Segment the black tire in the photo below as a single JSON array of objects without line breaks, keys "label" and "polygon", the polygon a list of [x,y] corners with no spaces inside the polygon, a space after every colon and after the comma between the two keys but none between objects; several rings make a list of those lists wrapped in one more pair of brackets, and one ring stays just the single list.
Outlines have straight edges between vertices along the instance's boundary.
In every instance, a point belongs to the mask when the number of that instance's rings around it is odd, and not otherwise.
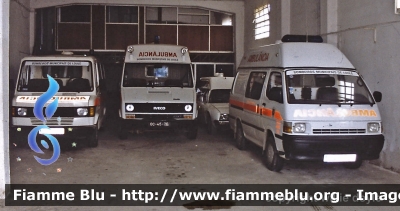
[{"label": "black tire", "polygon": [[217,128],[214,123],[211,119],[210,115],[207,116],[206,124],[207,128],[207,132],[212,135],[216,133],[217,129]]},{"label": "black tire", "polygon": [[121,140],[126,140],[128,137],[128,132],[125,128],[121,120],[119,123],[118,134],[118,138]]},{"label": "black tire", "polygon": [[247,147],[247,141],[245,137],[244,136],[243,130],[241,125],[238,121],[236,128],[235,141],[238,149],[241,150],[245,150]]},{"label": "black tire", "polygon": [[97,147],[98,145],[98,136],[99,130],[97,129],[97,125],[96,128],[94,130],[93,134],[89,137],[88,144],[89,147]]},{"label": "black tire", "polygon": [[358,158],[355,162],[351,162],[343,163],[344,167],[348,169],[357,169],[361,167],[363,162],[363,160],[359,159]]},{"label": "black tire", "polygon": [[193,140],[197,138],[198,130],[197,124],[196,126],[194,126],[191,128],[190,128],[187,130],[185,135],[188,139]]},{"label": "black tire", "polygon": [[277,172],[281,171],[282,167],[283,169],[284,162],[283,158],[281,158],[278,154],[277,150],[275,146],[275,142],[273,138],[269,136],[267,140],[265,152],[263,156],[263,161],[265,165],[269,170]]}]

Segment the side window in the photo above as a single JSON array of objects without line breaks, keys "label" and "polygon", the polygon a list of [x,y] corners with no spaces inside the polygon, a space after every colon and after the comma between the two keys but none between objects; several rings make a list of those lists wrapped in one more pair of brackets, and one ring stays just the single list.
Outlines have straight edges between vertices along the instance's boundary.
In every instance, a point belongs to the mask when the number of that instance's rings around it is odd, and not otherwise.
[{"label": "side window", "polygon": [[276,72],[272,72],[269,77],[268,82],[266,93],[267,98],[274,101],[281,103],[283,102],[283,96],[282,91],[283,93],[282,84],[282,77],[281,73]]},{"label": "side window", "polygon": [[249,77],[246,88],[245,97],[257,100],[260,99],[261,94],[263,86],[265,79],[266,73],[264,72],[252,72]]}]

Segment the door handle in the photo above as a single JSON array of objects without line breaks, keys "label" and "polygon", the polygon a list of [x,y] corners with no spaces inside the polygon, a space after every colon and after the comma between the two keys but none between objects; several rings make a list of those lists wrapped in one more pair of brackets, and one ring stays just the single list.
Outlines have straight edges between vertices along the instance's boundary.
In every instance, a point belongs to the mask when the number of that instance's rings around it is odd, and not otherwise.
[{"label": "door handle", "polygon": [[267,103],[262,103],[262,107],[263,105],[265,108],[266,104]]},{"label": "door handle", "polygon": [[272,111],[272,115],[273,117],[275,113],[275,109],[273,107]]}]

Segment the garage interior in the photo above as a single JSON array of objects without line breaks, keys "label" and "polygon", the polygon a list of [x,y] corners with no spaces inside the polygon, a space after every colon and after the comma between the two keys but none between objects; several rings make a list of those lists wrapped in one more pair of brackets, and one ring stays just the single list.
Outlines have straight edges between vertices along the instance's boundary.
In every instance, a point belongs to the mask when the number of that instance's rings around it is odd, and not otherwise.
[{"label": "garage interior", "polygon": [[[395,85],[400,81],[399,52],[400,19],[394,0],[377,1],[371,0],[172,0],[165,1],[155,0],[117,0],[111,1],[101,0],[76,1],[72,0],[13,0],[3,2],[0,6],[2,17],[0,22],[2,38],[1,42],[1,93],[4,100],[1,109],[0,135],[3,141],[0,148],[0,199],[5,198],[5,184],[77,184],[81,183],[96,184],[127,184],[131,183],[146,184],[176,183],[181,184],[203,184],[308,183],[385,183],[390,184],[399,183],[400,160],[400,116]],[[353,171],[346,169],[339,165],[289,162],[279,174],[267,170],[260,161],[258,150],[238,151],[228,132],[222,131],[214,136],[208,134],[201,127],[197,140],[191,141],[171,133],[132,133],[127,140],[118,140],[115,123],[118,117],[119,95],[118,85],[121,75],[124,52],[127,45],[153,43],[156,36],[160,36],[160,43],[184,45],[189,48],[197,79],[223,72],[225,76],[234,76],[243,54],[248,49],[274,43],[286,34],[321,35],[326,42],[336,46],[344,53],[363,76],[371,91],[380,91],[383,95],[382,101],[378,103],[383,122],[385,143],[379,159],[365,163],[360,169]],[[9,137],[9,103],[17,76],[20,60],[27,55],[45,55],[69,51],[85,54],[92,50],[103,60],[106,66],[109,117],[105,130],[100,135],[98,148],[77,147],[65,149],[58,162],[51,166],[42,166],[35,161],[29,148],[15,147]],[[255,34],[255,10],[268,5],[269,28],[268,36],[258,39]]]}]

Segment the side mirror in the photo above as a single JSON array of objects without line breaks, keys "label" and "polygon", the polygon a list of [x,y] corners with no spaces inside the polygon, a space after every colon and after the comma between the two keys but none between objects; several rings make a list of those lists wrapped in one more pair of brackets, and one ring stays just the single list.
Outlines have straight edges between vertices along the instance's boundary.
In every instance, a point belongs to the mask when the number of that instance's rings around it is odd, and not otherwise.
[{"label": "side mirror", "polygon": [[373,92],[373,96],[376,102],[381,102],[382,98],[382,93],[378,91],[374,91],[376,92]]},{"label": "side mirror", "polygon": [[268,98],[273,101],[280,102],[278,103],[283,103],[283,98],[282,87],[275,87],[271,88],[271,89],[268,94]]}]

